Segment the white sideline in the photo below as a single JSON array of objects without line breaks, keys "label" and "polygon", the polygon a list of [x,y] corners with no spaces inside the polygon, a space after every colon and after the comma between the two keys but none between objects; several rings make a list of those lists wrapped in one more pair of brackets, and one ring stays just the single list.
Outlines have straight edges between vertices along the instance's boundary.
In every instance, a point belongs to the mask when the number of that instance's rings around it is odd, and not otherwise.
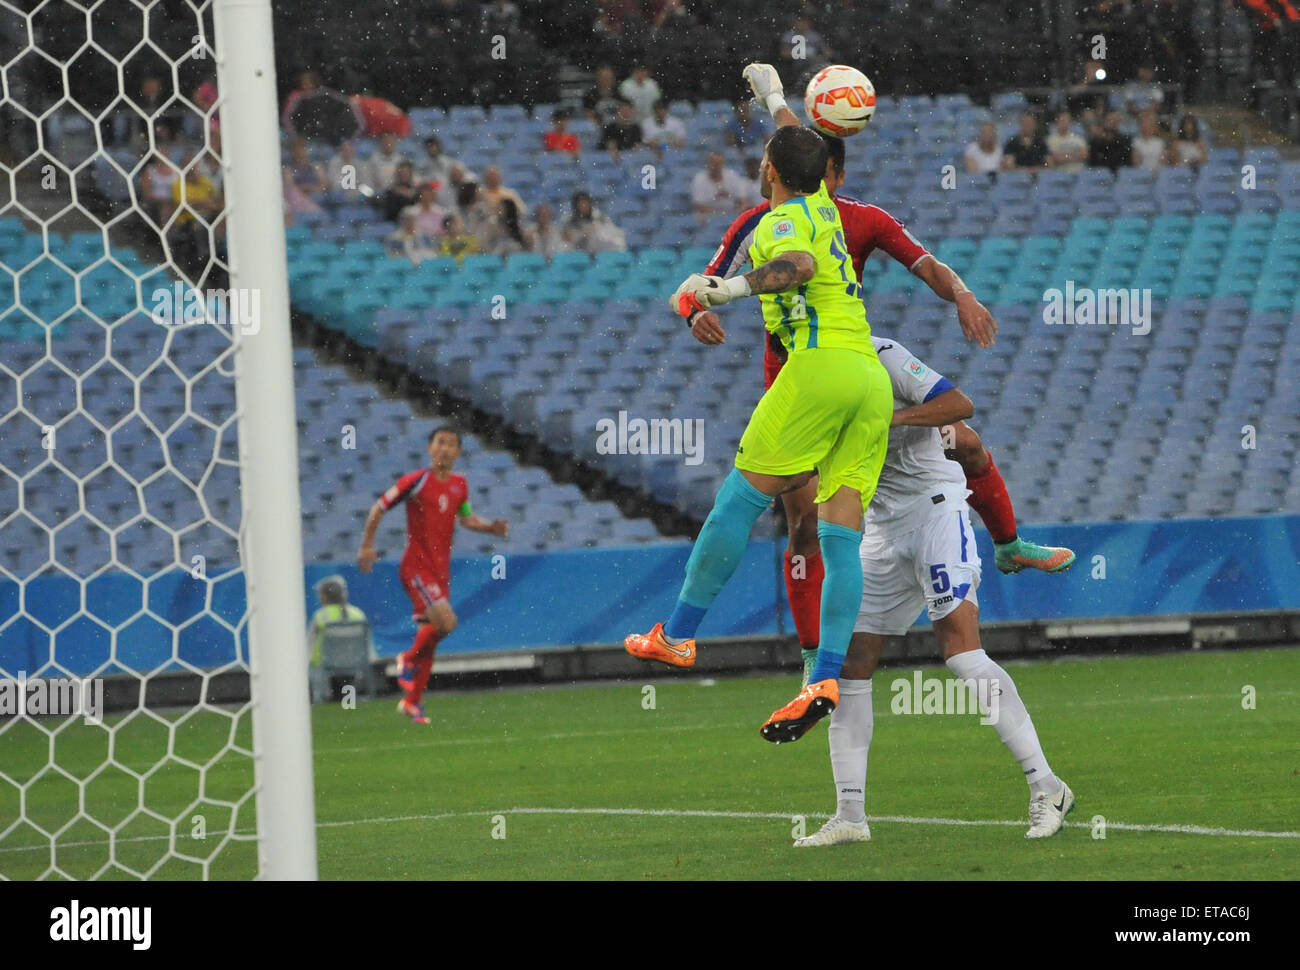
[{"label": "white sideline", "polygon": [[[829,817],[826,813],[769,812],[624,808],[580,808],[516,807],[508,809],[467,811],[317,822],[317,829],[411,822],[430,822],[461,818],[519,815],[579,815],[762,820],[791,820],[799,817],[821,821]],[[1194,825],[1126,823],[1107,821],[1105,828],[1122,831],[1228,837],[1300,839],[1300,831],[1241,830]],[[1028,820],[980,820],[906,816],[869,816],[868,822],[945,826],[1005,826],[1024,827]],[[34,846],[0,847],[0,854],[51,850],[49,843]],[[59,849],[105,845],[108,839],[58,843]],[[119,844],[166,840],[169,836],[158,835],[116,839]],[[1064,822],[1067,828],[1091,829],[1090,822]],[[251,828],[240,834],[256,834]]]}]

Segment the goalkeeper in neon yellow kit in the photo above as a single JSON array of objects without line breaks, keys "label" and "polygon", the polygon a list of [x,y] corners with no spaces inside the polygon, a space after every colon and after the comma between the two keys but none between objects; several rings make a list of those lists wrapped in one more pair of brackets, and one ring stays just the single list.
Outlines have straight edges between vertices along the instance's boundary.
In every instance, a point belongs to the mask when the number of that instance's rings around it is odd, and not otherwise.
[{"label": "goalkeeper in neon yellow kit", "polygon": [[766,328],[780,338],[790,356],[776,380],[758,403],[738,447],[735,468],[726,479],[691,553],[678,602],[670,618],[647,633],[628,636],[624,644],[632,656],[689,668],[696,658],[695,630],[743,555],[753,524],[776,496],[801,487],[818,474],[818,537],[825,568],[817,664],[804,691],[764,723],[761,736],[777,743],[796,740],[838,704],[838,677],[863,593],[859,548],[863,512],[873,496],[887,448],[893,405],[891,382],[876,355],[837,209],[822,183],[828,153],[824,140],[811,128],[790,126],[779,129],[767,144],[761,168],[761,189],[772,205],[755,230],[750,252],[754,270],[729,279],[691,275],[673,296],[673,308],[683,316],[751,295],[760,296]]}]

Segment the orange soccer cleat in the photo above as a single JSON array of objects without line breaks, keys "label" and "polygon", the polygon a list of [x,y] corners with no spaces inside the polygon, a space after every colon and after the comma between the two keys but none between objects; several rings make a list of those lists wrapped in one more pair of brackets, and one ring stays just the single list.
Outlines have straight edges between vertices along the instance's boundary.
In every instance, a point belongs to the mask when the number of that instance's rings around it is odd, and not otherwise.
[{"label": "orange soccer cleat", "polygon": [[839,698],[838,682],[833,679],[827,679],[805,686],[793,701],[776,711],[759,730],[764,740],[779,743],[798,740],[818,721],[832,712],[838,704]]},{"label": "orange soccer cleat", "polygon": [[676,667],[690,667],[694,665],[696,657],[696,640],[689,639],[677,645],[668,644],[663,632],[663,623],[658,623],[646,634],[633,634],[625,637],[625,648],[630,655],[639,659],[657,661]]}]

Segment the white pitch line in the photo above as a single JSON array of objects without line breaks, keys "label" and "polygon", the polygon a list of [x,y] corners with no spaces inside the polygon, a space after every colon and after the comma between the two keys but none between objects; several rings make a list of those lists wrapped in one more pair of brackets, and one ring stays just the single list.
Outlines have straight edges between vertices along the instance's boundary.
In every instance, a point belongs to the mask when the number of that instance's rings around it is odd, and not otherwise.
[{"label": "white pitch line", "polygon": [[[318,829],[413,822],[432,822],[459,818],[490,817],[496,815],[577,815],[762,820],[827,819],[826,813],[771,812],[622,808],[581,808],[515,807],[515,808],[367,818],[317,822]],[[1127,823],[1106,821],[1106,828],[1123,831],[1229,837],[1298,839],[1300,832],[1284,831],[1241,830],[1193,825]],[[1022,827],[1028,824],[1026,820],[981,820],[904,816],[867,816],[869,822],[943,826]],[[0,847],[0,854],[50,851],[47,843],[38,846]],[[57,849],[108,845],[108,840],[58,842]],[[170,836],[142,836],[116,840],[118,844],[166,840]],[[1090,829],[1092,825],[1086,822],[1066,822],[1064,827]],[[254,836],[250,829],[233,833]]]},{"label": "white pitch line", "polygon": [[[502,815],[578,815],[745,819],[778,819],[787,820],[796,818],[825,819],[830,817],[823,813],[787,813],[696,810],[619,808],[557,808],[518,807],[491,811],[461,812],[374,819],[346,820],[318,823],[319,828],[412,821],[433,821],[457,818]],[[1121,823],[1106,821],[1106,828],[1126,831],[1186,834],[1226,837],[1300,838],[1300,832],[1282,831],[1241,830],[1191,825]],[[869,822],[946,826],[1027,826],[1027,820],[977,820],[931,817],[896,816],[869,816]],[[1090,829],[1094,826],[1086,822],[1065,822],[1066,827]]]}]

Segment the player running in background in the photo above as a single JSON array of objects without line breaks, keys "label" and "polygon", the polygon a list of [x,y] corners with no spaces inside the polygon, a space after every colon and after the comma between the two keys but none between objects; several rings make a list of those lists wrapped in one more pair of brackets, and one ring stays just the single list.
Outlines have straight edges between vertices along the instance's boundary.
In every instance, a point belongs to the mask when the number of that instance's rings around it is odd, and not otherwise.
[{"label": "player running in background", "polygon": [[[936,258],[884,209],[837,194],[845,180],[845,141],[823,134],[830,154],[824,182],[839,211],[856,279],[860,282],[867,257],[879,247],[928,284],[937,296],[956,305],[960,324],[969,340],[982,329],[997,332],[991,315],[951,268]],[[1042,546],[1020,537],[1007,488],[992,458],[975,431],[963,422],[955,422],[948,433],[948,451],[963,466],[972,495],[969,503],[979,513],[994,540],[995,564],[1005,574],[1029,567],[1057,573],[1072,566],[1076,555],[1069,549]],[[782,495],[789,535],[784,568],[787,596],[803,656],[805,681],[814,662],[819,630],[820,584],[824,570],[818,553],[813,481],[803,489]],[[765,202],[742,213],[729,228],[704,274],[729,278],[744,267],[753,230],[770,205]],[[767,104],[779,126],[798,125],[798,119],[784,102],[782,86],[774,67],[753,63],[744,70],[757,98]],[[726,336],[715,313],[705,310],[692,315],[692,334],[705,345],[722,343]],[[769,332],[764,357],[764,387],[770,387],[785,358],[779,342]]]},{"label": "player running in background", "polygon": [[398,574],[411,600],[417,631],[412,648],[398,655],[398,685],[406,692],[397,709],[419,724],[429,724],[420,700],[430,677],[437,644],[457,627],[457,618],[449,603],[449,560],[456,522],[474,531],[507,536],[508,522],[500,519],[489,522],[472,513],[466,479],[450,471],[461,452],[460,435],[454,428],[443,426],[432,431],[427,444],[432,466],[403,475],[372,507],[367,518],[358,559],[360,572],[369,573],[377,557],[373,543],[381,518],[396,505],[405,501],[407,517],[407,543]]},{"label": "player running in background", "polygon": [[874,498],[866,513],[860,560],[864,577],[861,605],[839,683],[840,697],[828,730],[831,760],[838,799],[836,813],[818,832],[795,841],[796,846],[818,846],[869,840],[864,793],[873,721],[871,682],[887,636],[904,634],[926,608],[948,668],[975,691],[980,708],[1021,767],[1031,790],[1029,839],[1055,835],[1075,801],[1070,788],[1052,773],[1029,715],[1010,675],[981,649],[976,591],[980,581],[980,563],[967,513],[967,482],[961,466],[945,457],[940,427],[973,414],[973,405],[962,392],[896,342],[873,335],[878,356],[890,378],[896,402],[888,450]]},{"label": "player running in background", "polygon": [[820,649],[809,684],[761,728],[764,738],[777,742],[798,739],[839,701],[836,680],[852,629],[854,609],[861,597],[862,574],[857,554],[863,512],[872,497],[887,445],[893,394],[871,342],[863,304],[848,275],[851,270],[837,210],[822,184],[827,154],[825,142],[809,127],[784,127],[768,140],[761,166],[761,191],[773,204],[757,225],[749,252],[755,269],[730,280],[692,274],[679,288],[672,301],[679,314],[759,293],[766,327],[780,338],[789,356],[779,375],[757,404],[739,444],[735,462],[694,545],[676,606],[666,623],[656,624],[648,634],[627,636],[624,647],[635,657],[686,667],[695,663],[695,631],[745,551],[752,526],[777,495],[804,486],[818,469],[818,535],[823,564]]}]

